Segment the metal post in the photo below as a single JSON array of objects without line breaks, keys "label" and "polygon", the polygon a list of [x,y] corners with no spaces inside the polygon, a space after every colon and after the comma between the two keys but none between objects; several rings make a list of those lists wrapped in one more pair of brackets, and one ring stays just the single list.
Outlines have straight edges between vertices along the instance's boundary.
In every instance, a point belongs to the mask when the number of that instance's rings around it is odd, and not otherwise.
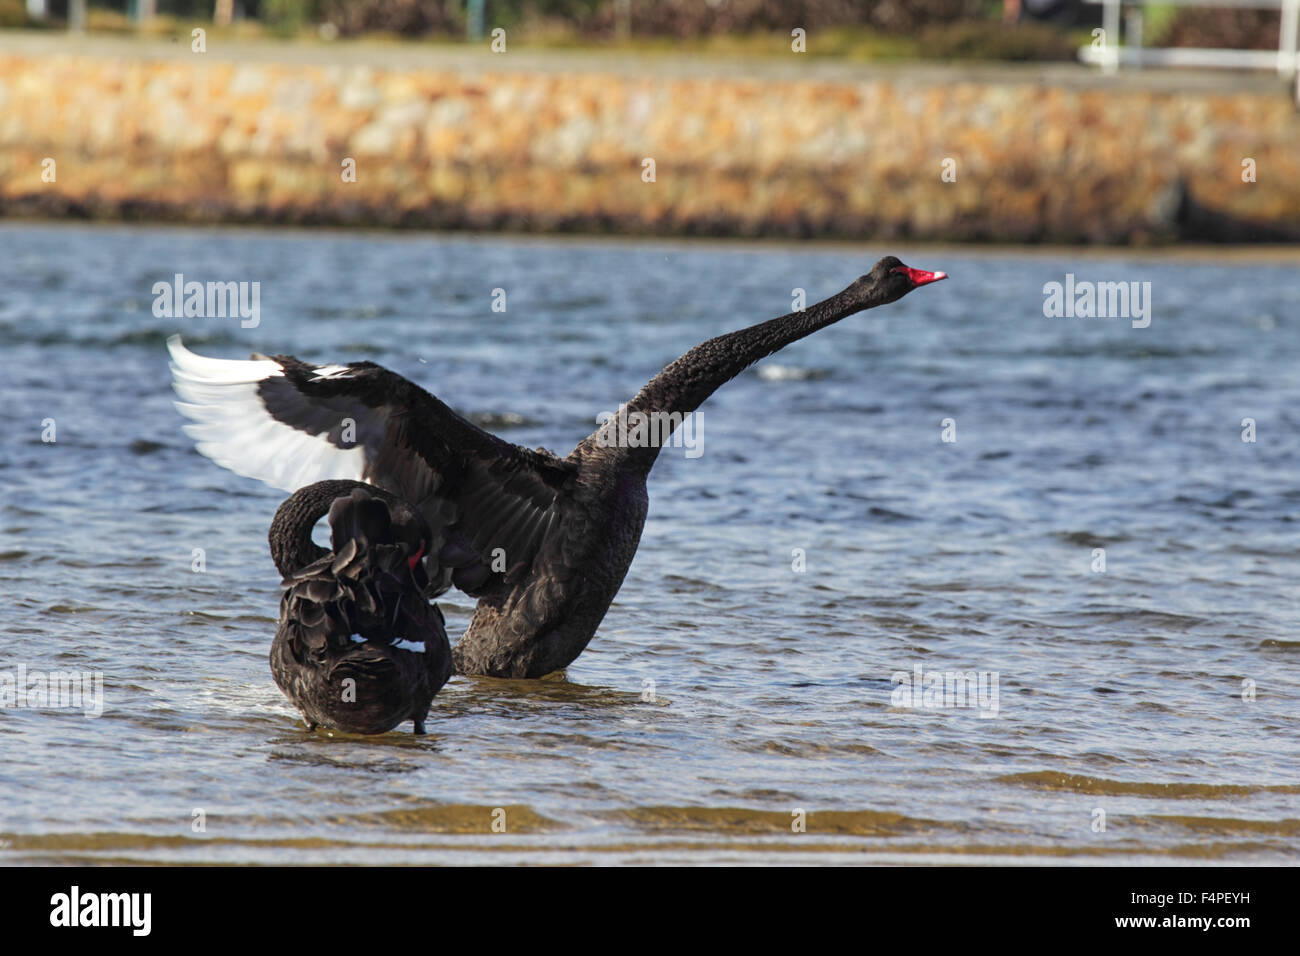
[{"label": "metal post", "polygon": [[127,0],[127,14],[129,18],[137,27],[147,23],[156,16],[156,0]]},{"label": "metal post", "polygon": [[70,32],[84,32],[86,28],[87,12],[87,0],[69,0],[68,13],[68,23]]},{"label": "metal post", "polygon": [[631,0],[614,0],[615,34],[616,39],[623,41],[629,40],[631,33]]},{"label": "metal post", "polygon": [[1132,58],[1133,64],[1140,69],[1143,65],[1142,58],[1143,36],[1143,17],[1140,7],[1129,10],[1126,19],[1128,38],[1128,45],[1133,51]]},{"label": "metal post", "polygon": [[1300,71],[1300,64],[1297,60],[1297,33],[1300,26],[1300,0],[1284,0],[1282,11],[1277,70],[1281,76],[1290,76]]},{"label": "metal post", "polygon": [[467,36],[469,40],[477,40],[482,38],[484,34],[485,12],[485,0],[467,0]]},{"label": "metal post", "polygon": [[1105,44],[1105,54],[1103,58],[1103,71],[1108,73],[1115,72],[1118,68],[1119,60],[1121,0],[1107,0],[1103,9],[1103,25]]}]

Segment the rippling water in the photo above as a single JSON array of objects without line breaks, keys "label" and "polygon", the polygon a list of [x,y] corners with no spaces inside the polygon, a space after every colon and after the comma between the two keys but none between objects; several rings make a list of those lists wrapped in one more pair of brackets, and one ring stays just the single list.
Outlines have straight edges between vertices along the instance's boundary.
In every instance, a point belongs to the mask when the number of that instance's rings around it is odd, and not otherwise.
[{"label": "rippling water", "polygon": [[[5,422],[0,471],[0,601],[6,610],[0,670],[103,672],[103,716],[46,707],[0,709],[0,861],[268,862],[897,861],[1282,862],[1300,849],[1296,515],[1300,508],[1300,276],[1291,262],[835,247],[783,247],[35,226],[0,227],[0,350]],[[435,701],[428,736],[338,737],[306,733],[267,669],[279,594],[264,535],[281,493],[221,470],[196,454],[173,407],[163,339],[176,330],[202,355],[290,352],[320,362],[372,359],[403,373],[515,442],[565,451],[663,365],[699,340],[788,311],[796,286],[813,301],[840,289],[886,252],[954,278],[811,337],[743,375],[705,405],[702,457],[666,450],[650,480],[651,514],[630,575],[592,645],[564,675],[533,683],[455,678]],[[1152,282],[1153,322],[1044,318],[1042,285],[1070,272],[1082,279]],[[187,279],[260,281],[262,321],[154,318],[152,286],[180,271]],[[894,706],[896,673],[996,672],[998,713]],[[468,622],[470,602],[455,595],[443,605],[455,634]],[[1242,442],[1242,419],[1255,419],[1258,441]],[[507,311],[492,312],[492,289],[505,289]]]}]

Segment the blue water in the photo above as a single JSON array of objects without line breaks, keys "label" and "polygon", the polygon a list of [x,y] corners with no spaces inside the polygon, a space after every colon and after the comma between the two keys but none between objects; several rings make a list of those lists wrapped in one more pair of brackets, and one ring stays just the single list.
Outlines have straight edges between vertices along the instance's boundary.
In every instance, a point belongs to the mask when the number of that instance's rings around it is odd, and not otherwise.
[{"label": "blue water", "polygon": [[[1300,257],[1249,257],[631,242],[9,224],[0,228],[0,378],[5,416],[0,464],[0,605],[6,609],[0,672],[72,670],[103,674],[103,716],[50,706],[0,708],[0,861],[443,862],[805,861],[1280,862],[1300,850],[1300,637],[1296,634],[1300,481]],[[814,301],[841,289],[887,252],[953,278],[821,332],[751,369],[704,405],[703,455],[666,450],[650,479],[651,511],[636,561],[598,635],[565,675],[533,683],[455,678],[435,700],[427,738],[310,735],[272,682],[267,662],[279,595],[264,536],[282,493],[224,471],[196,454],[173,407],[164,338],[176,331],[201,355],[293,354],[322,363],[369,359],[399,371],[515,443],[565,452],[666,363],[702,339],[789,311],[796,287]],[[1044,318],[1044,282],[1082,279],[1151,282],[1152,325],[1135,330],[1128,320]],[[180,271],[187,279],[260,282],[261,320],[253,329],[232,318],[155,318],[152,286]],[[895,673],[996,673],[998,708],[894,706]],[[471,602],[453,593],[443,607],[454,635],[467,624]],[[505,290],[506,312],[493,312],[493,289]]]}]

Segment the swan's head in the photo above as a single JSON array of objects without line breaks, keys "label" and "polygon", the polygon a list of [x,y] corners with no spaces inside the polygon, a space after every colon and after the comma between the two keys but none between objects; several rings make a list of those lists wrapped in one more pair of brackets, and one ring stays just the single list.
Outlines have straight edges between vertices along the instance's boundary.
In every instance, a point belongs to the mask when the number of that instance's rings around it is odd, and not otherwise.
[{"label": "swan's head", "polygon": [[895,257],[889,255],[879,260],[867,275],[861,277],[855,285],[866,300],[865,305],[878,305],[895,301],[918,287],[947,278],[946,272],[932,272],[908,267]]},{"label": "swan's head", "polygon": [[407,566],[417,589],[422,590],[429,584],[424,562],[432,538],[428,525],[420,512],[404,500],[388,495],[381,497],[377,491],[357,486],[349,495],[337,497],[330,506],[331,548],[337,555],[353,537],[397,555]]},{"label": "swan's head", "polygon": [[405,501],[389,501],[388,505],[392,521],[392,542],[398,546],[399,551],[411,574],[417,589],[422,590],[428,586],[429,581],[424,560],[428,554],[432,535],[422,515]]}]

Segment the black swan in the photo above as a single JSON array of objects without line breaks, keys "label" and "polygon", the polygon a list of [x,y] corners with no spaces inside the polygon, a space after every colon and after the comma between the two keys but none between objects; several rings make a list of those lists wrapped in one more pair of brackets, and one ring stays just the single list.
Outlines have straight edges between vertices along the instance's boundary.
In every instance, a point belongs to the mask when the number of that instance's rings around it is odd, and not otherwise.
[{"label": "black swan", "polygon": [[[318,481],[294,493],[278,508],[268,535],[272,557],[283,578],[280,622],[270,653],[271,670],[280,689],[298,706],[312,730],[319,725],[352,733],[381,734],[410,719],[420,735],[432,700],[451,675],[451,651],[441,612],[423,596],[429,584],[423,559],[433,537],[423,517],[408,504],[374,486],[347,480]],[[321,549],[311,539],[313,525],[328,512],[332,551]]]},{"label": "black swan", "polygon": [[317,367],[284,355],[241,361],[210,359],[186,350],[177,335],[168,340],[179,410],[195,423],[186,426],[200,453],[232,471],[290,491],[325,478],[361,480],[391,491],[418,508],[433,532],[430,597],[454,585],[479,601],[471,624],[452,652],[457,673],[535,678],[569,665],[588,644],[617,592],[636,551],[647,511],[646,479],[659,453],[659,443],[620,441],[631,415],[652,415],[674,427],[721,386],[755,362],[793,342],[860,311],[896,301],[918,287],[946,278],[946,273],[911,269],[890,255],[837,295],[802,310],[703,342],[669,365],[565,458],[514,445],[475,426],[418,385],[370,361]]}]

